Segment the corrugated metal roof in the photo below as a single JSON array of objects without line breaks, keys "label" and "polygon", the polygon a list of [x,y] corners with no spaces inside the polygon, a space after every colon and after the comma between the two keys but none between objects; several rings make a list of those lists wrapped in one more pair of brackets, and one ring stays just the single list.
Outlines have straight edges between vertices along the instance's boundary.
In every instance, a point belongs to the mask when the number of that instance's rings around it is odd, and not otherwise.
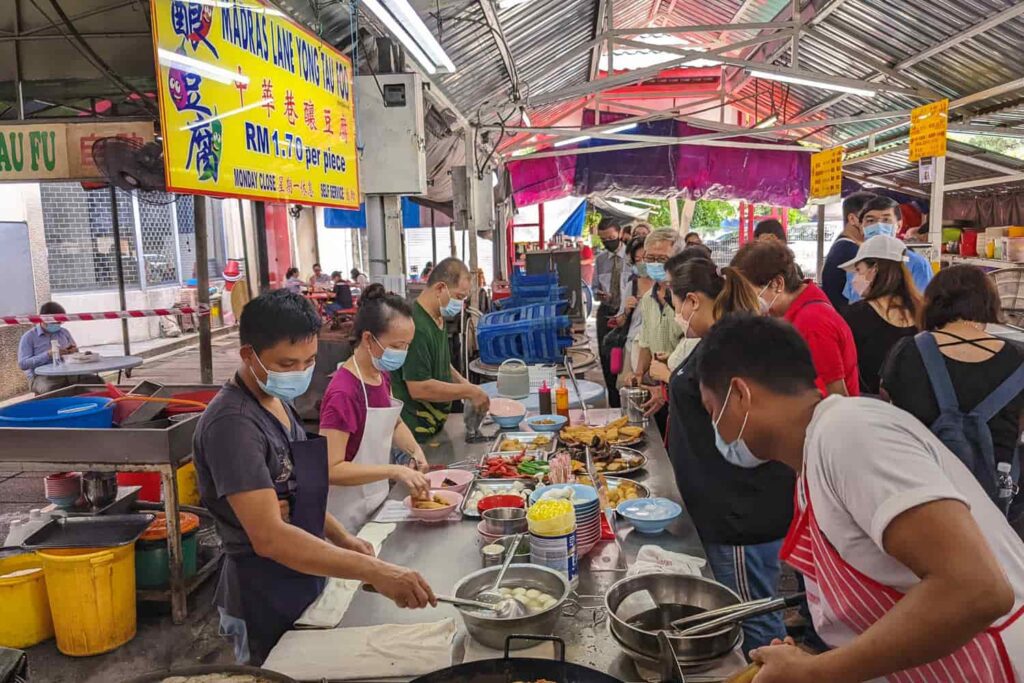
[{"label": "corrugated metal roof", "polygon": [[[995,164],[1017,172],[1024,172],[1024,161],[986,150],[970,144],[951,139],[947,143],[947,152],[945,182],[949,184],[999,177],[1006,174],[965,161],[957,157],[970,157],[984,163]],[[920,184],[917,164],[909,162],[907,150],[897,147],[890,153],[846,164],[843,169],[857,174],[877,178],[883,181],[928,194],[931,186]],[[954,194],[969,194],[973,190],[966,190]],[[978,191],[991,191],[991,187],[983,187]]]}]

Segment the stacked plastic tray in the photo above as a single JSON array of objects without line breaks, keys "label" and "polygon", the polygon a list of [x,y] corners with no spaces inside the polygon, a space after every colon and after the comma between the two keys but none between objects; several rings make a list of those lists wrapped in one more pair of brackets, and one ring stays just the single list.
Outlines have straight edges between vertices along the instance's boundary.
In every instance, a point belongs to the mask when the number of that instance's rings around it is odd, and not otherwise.
[{"label": "stacked plastic tray", "polygon": [[559,313],[562,304],[556,302],[533,304],[486,314],[481,318],[477,331],[478,345],[483,363],[496,365],[510,358],[517,358],[529,363],[552,363],[561,361],[565,350],[572,345],[570,318]]}]

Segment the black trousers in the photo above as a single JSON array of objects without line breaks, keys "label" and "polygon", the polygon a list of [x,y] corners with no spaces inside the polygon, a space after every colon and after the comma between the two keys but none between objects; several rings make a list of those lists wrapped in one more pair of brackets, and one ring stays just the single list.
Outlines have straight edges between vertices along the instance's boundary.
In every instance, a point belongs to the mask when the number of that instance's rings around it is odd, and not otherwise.
[{"label": "black trousers", "polygon": [[611,372],[611,362],[610,353],[605,353],[603,349],[603,341],[609,330],[608,325],[608,320],[616,316],[617,310],[603,303],[598,308],[596,318],[596,325],[599,356],[607,393],[609,408],[620,408],[620,399],[616,386],[618,376]]}]

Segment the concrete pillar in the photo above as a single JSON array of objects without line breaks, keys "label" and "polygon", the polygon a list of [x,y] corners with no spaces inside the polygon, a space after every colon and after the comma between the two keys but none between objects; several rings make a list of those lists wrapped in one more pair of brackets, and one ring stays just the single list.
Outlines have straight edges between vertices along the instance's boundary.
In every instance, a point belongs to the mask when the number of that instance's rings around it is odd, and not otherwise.
[{"label": "concrete pillar", "polygon": [[294,219],[294,229],[296,258],[295,265],[300,271],[300,277],[307,278],[312,274],[312,266],[321,260],[318,248],[316,230],[316,215],[313,207],[301,207],[298,217]]}]

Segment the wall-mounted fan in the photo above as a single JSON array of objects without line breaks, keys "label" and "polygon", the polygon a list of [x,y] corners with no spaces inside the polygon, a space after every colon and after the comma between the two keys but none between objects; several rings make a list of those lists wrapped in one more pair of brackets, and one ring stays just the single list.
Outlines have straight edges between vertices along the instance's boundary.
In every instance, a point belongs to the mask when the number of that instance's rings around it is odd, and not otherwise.
[{"label": "wall-mounted fan", "polygon": [[135,193],[140,200],[152,204],[169,204],[177,199],[177,195],[166,191],[162,144],[155,142],[142,143],[133,139],[117,137],[106,137],[96,140],[92,148],[92,156],[97,166],[110,183],[127,192]]}]

